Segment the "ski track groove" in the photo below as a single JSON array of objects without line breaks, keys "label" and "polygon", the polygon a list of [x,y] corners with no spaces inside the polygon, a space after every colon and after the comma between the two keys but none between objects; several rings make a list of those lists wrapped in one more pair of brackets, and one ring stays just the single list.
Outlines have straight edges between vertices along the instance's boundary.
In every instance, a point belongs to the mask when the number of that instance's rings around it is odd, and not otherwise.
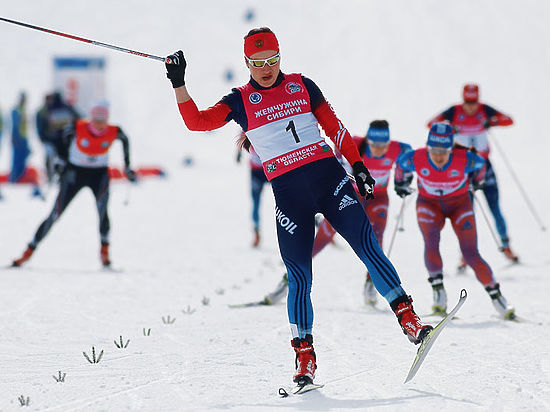
[{"label": "ski track groove", "polygon": [[[94,396],[79,399],[67,402],[66,403],[43,409],[45,411],[65,410],[69,407],[80,408],[90,407],[96,403],[110,399],[154,384],[171,380],[180,375],[183,376],[184,372],[176,372],[167,377],[155,379],[149,381],[130,388],[117,390],[104,395]],[[195,398],[190,391],[191,398]]]}]

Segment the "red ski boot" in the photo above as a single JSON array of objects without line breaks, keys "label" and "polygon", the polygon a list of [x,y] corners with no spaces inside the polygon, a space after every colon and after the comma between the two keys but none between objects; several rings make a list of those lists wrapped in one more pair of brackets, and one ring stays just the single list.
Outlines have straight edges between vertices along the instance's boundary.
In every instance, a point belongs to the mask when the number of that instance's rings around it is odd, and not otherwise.
[{"label": "red ski boot", "polygon": [[30,259],[30,258],[34,252],[35,249],[33,248],[29,245],[20,258],[16,259],[12,262],[12,267],[19,267],[25,262]]},{"label": "red ski boot", "polygon": [[315,376],[316,364],[316,355],[312,344],[313,342],[313,336],[307,333],[305,339],[295,338],[291,341],[291,345],[292,345],[296,354],[295,364],[296,370],[293,380],[295,382],[299,385],[310,383],[312,383]]},{"label": "red ski boot", "polygon": [[101,245],[100,255],[101,261],[103,266],[107,266],[106,267],[111,265],[111,262],[109,258],[109,243],[105,243]]},{"label": "red ski boot", "polygon": [[256,248],[259,246],[260,240],[260,233],[258,229],[255,229],[254,232],[254,238],[252,243],[252,247],[254,248]]},{"label": "red ski boot", "polygon": [[398,318],[397,319],[404,333],[412,343],[419,344],[423,339],[433,328],[431,325],[422,324],[419,317],[414,311],[412,304],[412,297],[404,295],[391,302],[390,306]]},{"label": "red ski boot", "polygon": [[506,246],[501,249],[507,259],[514,263],[518,263],[519,261],[519,259],[517,255],[513,252],[509,246]]}]

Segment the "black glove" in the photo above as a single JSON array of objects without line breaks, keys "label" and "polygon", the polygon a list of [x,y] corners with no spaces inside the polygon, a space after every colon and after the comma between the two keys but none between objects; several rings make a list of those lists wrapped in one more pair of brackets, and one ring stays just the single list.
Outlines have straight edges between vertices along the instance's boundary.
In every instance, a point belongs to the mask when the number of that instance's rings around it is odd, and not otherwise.
[{"label": "black glove", "polygon": [[408,184],[404,183],[406,184],[396,184],[394,185],[394,189],[396,193],[399,197],[404,198],[409,195],[413,193],[413,191]]},{"label": "black glove", "polygon": [[137,181],[137,177],[135,172],[129,167],[126,167],[125,171],[127,178],[130,182],[134,183]]},{"label": "black glove", "polygon": [[471,183],[471,187],[473,191],[482,190],[484,190],[483,189],[485,185],[485,181],[478,181],[472,180]]},{"label": "black glove", "polygon": [[352,165],[353,173],[357,187],[361,196],[366,196],[366,199],[374,199],[374,186],[376,182],[371,176],[369,171],[362,161],[357,161]]},{"label": "black glove", "polygon": [[186,61],[184,57],[183,52],[180,50],[169,56],[166,59],[170,59],[171,63],[165,63],[167,78],[172,82],[173,88],[177,88],[185,85],[185,80],[184,80],[186,65]]},{"label": "black glove", "polygon": [[487,129],[487,130],[492,126],[490,121],[487,119],[485,120],[484,120],[483,124],[483,128]]},{"label": "black glove", "polygon": [[58,157],[56,157],[53,161],[53,167],[54,173],[60,176],[62,175],[66,167],[66,162],[62,159]]}]

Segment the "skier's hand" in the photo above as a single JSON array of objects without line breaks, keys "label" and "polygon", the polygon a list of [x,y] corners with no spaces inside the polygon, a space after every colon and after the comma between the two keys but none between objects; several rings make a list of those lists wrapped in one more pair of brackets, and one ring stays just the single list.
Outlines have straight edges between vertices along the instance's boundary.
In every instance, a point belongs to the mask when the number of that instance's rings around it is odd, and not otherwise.
[{"label": "skier's hand", "polygon": [[485,182],[484,180],[480,181],[472,180],[471,185],[472,190],[474,191],[483,190],[484,186],[485,186]]},{"label": "skier's hand", "polygon": [[165,65],[167,72],[166,74],[168,79],[172,82],[173,88],[177,88],[185,85],[185,78],[186,61],[184,57],[183,52],[180,50],[172,54],[167,57],[170,61],[170,63],[165,63]]},{"label": "skier's hand", "polygon": [[54,173],[60,176],[62,175],[66,167],[66,162],[62,159],[58,157],[56,157],[53,161],[53,167]]},{"label": "skier's hand", "polygon": [[366,199],[374,199],[374,186],[376,182],[371,176],[369,171],[362,161],[357,161],[352,165],[353,173],[358,190],[361,196],[366,196]]},{"label": "skier's hand", "polygon": [[404,198],[409,195],[413,193],[413,190],[408,183],[405,183],[401,184],[395,183],[394,185],[394,189],[396,193],[399,197]]},{"label": "skier's hand", "polygon": [[129,167],[126,167],[125,172],[126,175],[128,180],[133,183],[135,183],[137,180],[137,176],[135,172]]}]

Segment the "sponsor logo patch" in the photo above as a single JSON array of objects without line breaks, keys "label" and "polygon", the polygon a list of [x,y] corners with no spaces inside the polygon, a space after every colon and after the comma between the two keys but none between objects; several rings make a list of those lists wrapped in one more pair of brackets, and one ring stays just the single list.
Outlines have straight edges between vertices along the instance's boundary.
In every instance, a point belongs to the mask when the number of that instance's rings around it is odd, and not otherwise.
[{"label": "sponsor logo patch", "polygon": [[296,224],[276,207],[275,209],[276,219],[278,224],[285,230],[291,234],[294,234],[294,230],[297,228],[297,224]]},{"label": "sponsor logo patch", "polygon": [[347,195],[348,194],[344,195],[340,203],[339,208],[340,211],[347,207],[348,206],[359,203],[354,199]]},{"label": "sponsor logo patch", "polygon": [[335,196],[337,196],[340,191],[345,184],[349,181],[349,177],[347,175],[338,185],[335,190],[333,194]]},{"label": "sponsor logo patch", "polygon": [[430,173],[429,169],[425,168],[424,168],[423,169],[422,168],[420,172],[423,176],[427,176],[431,174]]},{"label": "sponsor logo patch", "polygon": [[285,89],[287,92],[287,93],[291,94],[302,91],[302,87],[298,84],[292,82],[285,84]]},{"label": "sponsor logo patch", "polygon": [[253,93],[249,95],[249,101],[253,104],[257,104],[262,101],[262,96],[260,93],[256,92]]},{"label": "sponsor logo patch", "polygon": [[266,165],[266,169],[268,173],[276,172],[277,166],[275,162],[271,162]]}]

